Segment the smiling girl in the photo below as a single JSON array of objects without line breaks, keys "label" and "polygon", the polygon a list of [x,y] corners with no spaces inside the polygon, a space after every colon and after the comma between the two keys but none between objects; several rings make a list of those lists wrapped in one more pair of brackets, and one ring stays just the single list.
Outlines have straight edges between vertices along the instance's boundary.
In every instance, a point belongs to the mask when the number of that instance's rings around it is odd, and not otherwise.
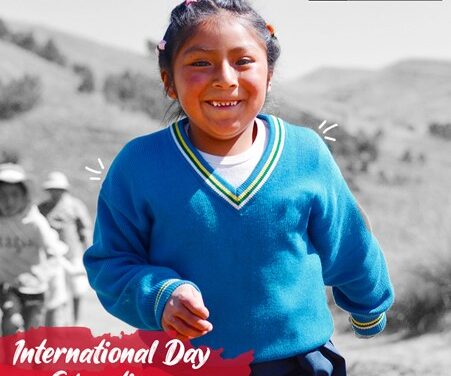
[{"label": "smiling girl", "polygon": [[393,301],[393,293],[384,258],[378,242],[372,234],[327,147],[316,133],[306,128],[291,125],[276,117],[261,113],[280,51],[274,31],[244,0],[190,0],[173,9],[169,26],[158,48],[161,75],[167,95],[180,105],[182,118],[165,129],[130,141],[115,159],[100,190],[94,242],[84,258],[91,284],[107,310],[128,323],[142,329],[174,331],[182,338],[192,339],[193,344],[225,349],[223,356],[232,357],[253,349],[255,359],[251,365],[252,375],[346,375],[345,363],[330,341],[333,331],[333,321],[327,305],[324,284],[332,286],[336,303],[350,314],[353,329],[359,336],[370,337],[382,331],[386,323],[385,313]]}]

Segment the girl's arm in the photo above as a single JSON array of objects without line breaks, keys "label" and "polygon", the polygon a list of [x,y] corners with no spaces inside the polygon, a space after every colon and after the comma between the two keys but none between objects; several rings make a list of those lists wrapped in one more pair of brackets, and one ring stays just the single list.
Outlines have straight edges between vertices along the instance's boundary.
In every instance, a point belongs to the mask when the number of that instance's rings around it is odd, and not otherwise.
[{"label": "girl's arm", "polygon": [[162,314],[167,301],[176,288],[185,283],[191,284],[198,290],[192,282],[184,280],[175,270],[164,266],[150,265],[148,253],[153,223],[152,213],[145,202],[139,175],[144,173],[128,155],[127,149],[124,149],[113,163],[103,184],[99,195],[93,245],[85,252],[84,261],[90,283],[105,309],[115,316],[135,327],[150,330],[162,330]]},{"label": "girl's arm", "polygon": [[356,201],[349,189],[340,171],[327,147],[320,138],[316,136],[319,152],[317,164],[320,185],[320,189],[314,200],[309,221],[309,233],[311,241],[319,253],[322,262],[324,282],[332,287],[333,293],[337,305],[351,314],[351,322],[356,333],[365,336],[375,335],[384,329],[386,322],[385,313],[393,303],[394,295],[383,253],[378,242],[371,232],[371,228],[363,211]]},{"label": "girl's arm", "polygon": [[175,289],[182,284],[191,282],[183,280],[178,273],[171,269],[163,266],[150,265],[147,253],[146,237],[150,236],[150,229],[138,229],[135,224],[135,218],[131,218],[120,211],[101,192],[98,202],[97,217],[94,232],[94,244],[85,252],[84,261],[90,283],[96,292],[100,301],[108,312],[135,327],[149,330],[157,330],[162,329],[161,321],[162,313],[167,301]]}]

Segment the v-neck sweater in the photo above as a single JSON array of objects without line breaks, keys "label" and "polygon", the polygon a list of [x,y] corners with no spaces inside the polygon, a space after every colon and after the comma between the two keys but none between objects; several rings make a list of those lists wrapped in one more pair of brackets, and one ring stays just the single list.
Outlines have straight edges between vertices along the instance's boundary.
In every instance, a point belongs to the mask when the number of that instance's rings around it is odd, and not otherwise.
[{"label": "v-neck sweater", "polygon": [[214,172],[191,143],[184,129],[187,119],[178,122],[165,129],[134,139],[125,146],[112,163],[100,190],[93,245],[85,253],[84,260],[90,281],[104,307],[115,316],[138,328],[161,331],[161,317],[166,303],[173,291],[182,284],[190,283],[200,291],[214,327],[211,333],[191,341],[195,345],[205,345],[215,349],[224,348],[223,357],[233,357],[250,350],[254,350],[254,363],[283,358],[310,351],[326,343],[333,333],[333,323],[326,299],[325,284],[333,286],[334,297],[339,306],[352,314],[354,327],[366,334],[375,334],[385,327],[385,312],[393,303],[393,292],[383,254],[377,240],[367,228],[356,203],[326,145],[314,131],[290,124],[270,115],[258,114],[269,126],[268,144],[259,163],[246,181],[236,188]]}]

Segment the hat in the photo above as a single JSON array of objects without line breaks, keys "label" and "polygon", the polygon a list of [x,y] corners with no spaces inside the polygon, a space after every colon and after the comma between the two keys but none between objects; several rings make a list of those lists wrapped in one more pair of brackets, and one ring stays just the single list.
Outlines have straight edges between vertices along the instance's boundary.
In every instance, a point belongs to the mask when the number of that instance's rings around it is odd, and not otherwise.
[{"label": "hat", "polygon": [[55,171],[56,172],[51,172],[48,176],[46,181],[43,184],[43,188],[47,190],[50,189],[57,189],[68,190],[69,186],[69,182],[67,178],[63,173]]},{"label": "hat", "polygon": [[24,169],[20,165],[9,163],[0,164],[0,181],[13,184],[26,182],[28,180]]}]

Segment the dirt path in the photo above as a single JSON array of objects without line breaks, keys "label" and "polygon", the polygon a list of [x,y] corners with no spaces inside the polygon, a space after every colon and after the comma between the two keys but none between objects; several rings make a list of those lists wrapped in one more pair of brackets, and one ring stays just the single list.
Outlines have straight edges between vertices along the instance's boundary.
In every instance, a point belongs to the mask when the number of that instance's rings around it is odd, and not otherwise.
[{"label": "dirt path", "polygon": [[399,335],[383,335],[379,338],[364,340],[356,338],[351,334],[335,336],[335,343],[347,360],[350,376],[396,376],[400,375],[411,376],[451,376],[451,332],[443,333],[429,334],[409,339],[400,340]]}]

